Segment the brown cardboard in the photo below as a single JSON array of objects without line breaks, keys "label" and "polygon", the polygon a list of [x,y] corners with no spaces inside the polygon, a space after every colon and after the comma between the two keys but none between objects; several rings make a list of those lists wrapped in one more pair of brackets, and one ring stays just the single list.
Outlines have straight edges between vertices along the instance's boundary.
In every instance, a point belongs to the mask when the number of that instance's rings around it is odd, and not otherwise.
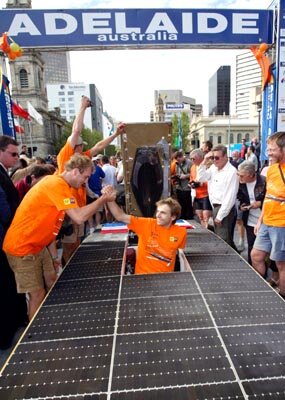
[{"label": "brown cardboard", "polygon": [[[170,152],[172,129],[171,123],[160,122],[156,123],[136,123],[126,124],[126,134],[123,135],[121,147],[124,167],[124,176],[126,199],[126,212],[133,215],[142,216],[133,193],[130,181],[131,179],[136,151],[138,147],[147,146],[156,146],[158,142],[164,138],[169,145],[169,152]],[[164,192],[170,193],[170,165],[165,166],[162,160],[161,165],[168,170],[168,186]],[[169,155],[169,161],[170,159],[170,153]]]}]

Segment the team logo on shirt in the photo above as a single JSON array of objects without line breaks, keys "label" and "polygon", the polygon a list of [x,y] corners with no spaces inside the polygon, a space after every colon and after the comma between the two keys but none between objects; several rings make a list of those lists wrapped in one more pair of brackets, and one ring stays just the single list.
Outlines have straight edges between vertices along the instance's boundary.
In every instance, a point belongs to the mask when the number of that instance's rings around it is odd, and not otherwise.
[{"label": "team logo on shirt", "polygon": [[178,238],[174,236],[170,236],[169,240],[171,241],[169,242],[177,242],[178,240]]},{"label": "team logo on shirt", "polygon": [[75,199],[73,198],[67,198],[63,200],[64,204],[64,205],[68,205],[75,204]]}]

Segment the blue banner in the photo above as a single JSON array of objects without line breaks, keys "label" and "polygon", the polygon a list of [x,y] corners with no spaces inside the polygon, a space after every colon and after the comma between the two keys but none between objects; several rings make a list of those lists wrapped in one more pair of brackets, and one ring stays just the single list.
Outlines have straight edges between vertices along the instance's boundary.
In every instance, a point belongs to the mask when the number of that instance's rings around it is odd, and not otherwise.
[{"label": "blue banner", "polygon": [[261,139],[261,151],[260,160],[268,160],[267,151],[267,141],[268,137],[272,135],[276,130],[276,115],[277,111],[276,102],[276,91],[277,85],[276,74],[276,70],[275,66],[271,70],[274,80],[273,84],[268,84],[263,92],[262,109],[262,116]]},{"label": "blue banner", "polygon": [[2,9],[0,13],[0,32],[6,32],[23,47],[37,48],[54,46],[67,48],[74,47],[88,47],[92,48],[113,47],[162,47],[166,45],[194,48],[200,45],[216,48],[220,46],[234,49],[237,45],[245,47],[263,42],[272,43],[273,10],[267,10],[179,9],[101,9],[43,10],[21,9]]},{"label": "blue banner", "polygon": [[9,81],[6,76],[2,75],[3,79],[2,86],[0,94],[0,113],[1,119],[2,131],[4,135],[10,136],[15,138],[15,132],[14,121],[12,111],[12,106],[10,94],[9,89]]}]

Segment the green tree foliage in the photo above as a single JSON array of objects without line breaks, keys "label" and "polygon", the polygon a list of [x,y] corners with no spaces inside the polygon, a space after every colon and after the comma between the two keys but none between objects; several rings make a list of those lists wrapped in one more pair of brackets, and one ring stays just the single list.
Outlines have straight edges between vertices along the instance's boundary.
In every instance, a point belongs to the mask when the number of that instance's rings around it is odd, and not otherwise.
[{"label": "green tree foliage", "polygon": [[187,148],[188,143],[189,125],[189,117],[187,113],[183,112],[182,111],[181,116],[178,117],[175,113],[172,119],[172,147],[175,148],[179,148],[181,147],[179,143],[180,143],[179,139],[180,133],[182,136],[182,149],[185,151]]},{"label": "green tree foliage", "polygon": [[[84,141],[85,141],[89,144],[85,146],[84,145],[84,150],[88,149],[94,146],[98,141],[102,140],[102,135],[101,133],[96,131],[96,130],[93,131],[88,128],[83,128],[81,135]],[[73,121],[69,122],[66,122],[66,123],[64,127],[63,132],[59,140],[58,140],[54,143],[55,149],[57,154],[64,145],[66,143],[67,139],[71,134],[72,130]]]}]

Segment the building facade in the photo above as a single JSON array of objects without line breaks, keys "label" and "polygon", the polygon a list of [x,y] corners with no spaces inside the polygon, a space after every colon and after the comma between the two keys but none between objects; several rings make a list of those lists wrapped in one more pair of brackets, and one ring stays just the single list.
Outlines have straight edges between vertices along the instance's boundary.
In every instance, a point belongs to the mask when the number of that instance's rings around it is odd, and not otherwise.
[{"label": "building facade", "polygon": [[[49,114],[47,104],[48,104],[44,80],[44,62],[40,52],[32,50],[25,50],[24,55],[9,63],[12,86],[12,92],[11,90],[12,99],[20,103],[23,108],[27,108],[27,102],[30,102],[35,109],[43,116],[43,125],[39,124],[32,119],[30,122],[21,119],[20,124],[24,129],[24,133],[17,136],[18,142],[27,144],[31,154],[44,157],[50,154],[54,154],[54,142],[59,139],[65,122],[56,111]],[[31,0],[8,0],[6,4],[6,8],[31,8]]]},{"label": "building facade", "polygon": [[231,66],[221,66],[209,80],[209,115],[229,115],[230,111],[231,91]]},{"label": "building facade", "polygon": [[89,97],[94,105],[85,111],[84,125],[90,129],[103,133],[102,121],[103,105],[101,96],[98,90],[94,84],[74,83],[60,83],[58,84],[47,84],[47,92],[49,107],[49,111],[59,107],[60,115],[68,121],[72,121],[76,115],[80,106],[81,98],[83,95]]},{"label": "building facade", "polygon": [[46,52],[42,52],[42,58],[44,62],[44,78],[45,84],[55,84],[64,82],[69,83],[71,82],[71,73],[70,60],[70,56],[69,52],[50,51]]},{"label": "building facade", "polygon": [[206,117],[202,116],[198,117],[194,117],[190,126],[190,142],[192,148],[198,148],[205,141],[210,140],[215,145],[221,144],[226,146],[241,143],[244,137],[248,143],[253,137],[258,136],[258,122],[256,118],[250,119],[242,119],[225,116],[221,117],[211,116]]},{"label": "building facade", "polygon": [[262,79],[261,74],[261,70],[252,52],[250,51],[244,51],[244,52],[236,56],[236,115],[240,118],[251,118],[256,116],[258,112],[258,105],[261,100],[261,81]]}]

